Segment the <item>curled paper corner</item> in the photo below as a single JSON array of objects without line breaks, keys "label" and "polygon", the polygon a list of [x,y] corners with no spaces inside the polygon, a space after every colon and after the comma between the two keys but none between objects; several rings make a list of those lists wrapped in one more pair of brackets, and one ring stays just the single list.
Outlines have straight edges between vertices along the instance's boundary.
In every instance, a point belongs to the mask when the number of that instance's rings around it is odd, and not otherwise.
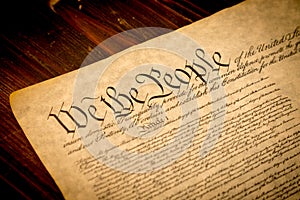
[{"label": "curled paper corner", "polygon": [[9,96],[9,101],[12,111],[14,111],[13,106],[14,108],[16,98],[18,91],[16,91],[12,92]]},{"label": "curled paper corner", "polygon": [[16,110],[18,110],[18,106],[20,102],[19,101],[20,97],[20,93],[22,97],[23,91],[22,93],[23,89],[20,90],[14,91],[9,95],[9,102],[11,110],[13,114],[16,118],[17,120],[18,113],[17,115]]}]

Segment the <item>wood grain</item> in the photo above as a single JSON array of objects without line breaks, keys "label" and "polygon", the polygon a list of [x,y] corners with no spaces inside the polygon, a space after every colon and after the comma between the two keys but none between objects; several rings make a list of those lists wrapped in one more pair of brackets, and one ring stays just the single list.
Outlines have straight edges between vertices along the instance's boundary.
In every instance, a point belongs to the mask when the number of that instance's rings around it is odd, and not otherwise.
[{"label": "wood grain", "polygon": [[[160,27],[174,30],[206,17],[218,11],[241,2],[240,0],[186,1],[157,0],[135,1],[131,0],[121,1],[96,0],[92,1],[84,0],[69,0],[51,1],[52,4],[44,0],[35,0],[19,1],[13,0],[1,3],[1,44],[0,87],[1,121],[0,132],[1,136],[0,155],[1,183],[0,187],[1,195],[6,194],[6,199],[64,199],[59,189],[37,156],[14,117],[9,104],[9,95],[14,91],[63,74],[79,68],[85,58],[93,48],[106,39],[118,33],[128,30],[141,27]],[[120,46],[103,47],[101,52],[102,57],[106,57],[132,45],[137,44],[158,35],[158,33],[148,33],[145,37],[125,43]]]}]

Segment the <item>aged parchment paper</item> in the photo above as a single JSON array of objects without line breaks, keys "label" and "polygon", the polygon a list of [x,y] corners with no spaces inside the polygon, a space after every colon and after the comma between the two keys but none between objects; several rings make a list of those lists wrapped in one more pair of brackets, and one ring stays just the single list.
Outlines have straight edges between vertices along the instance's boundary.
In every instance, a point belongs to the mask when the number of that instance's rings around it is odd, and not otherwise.
[{"label": "aged parchment paper", "polygon": [[249,0],[175,31],[133,47],[108,58],[80,69],[15,92],[11,96],[11,106],[15,116],[33,147],[61,190],[66,199],[283,199],[299,199],[300,165],[299,161],[300,149],[299,91],[300,75],[300,2],[296,0]]}]

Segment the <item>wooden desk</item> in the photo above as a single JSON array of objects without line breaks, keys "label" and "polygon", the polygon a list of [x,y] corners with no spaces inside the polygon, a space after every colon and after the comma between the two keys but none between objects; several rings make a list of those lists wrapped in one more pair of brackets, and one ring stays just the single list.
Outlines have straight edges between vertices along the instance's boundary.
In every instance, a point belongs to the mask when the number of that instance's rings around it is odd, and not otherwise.
[{"label": "wooden desk", "polygon": [[[130,0],[122,1],[62,0],[58,2],[53,1],[49,4],[46,0],[29,0],[23,1],[9,0],[1,4],[1,50],[0,83],[1,124],[0,128],[1,140],[0,155],[1,183],[0,188],[1,194],[7,194],[7,199],[63,199],[62,194],[32,148],[12,113],[9,103],[9,95],[14,91],[74,70],[79,68],[84,59],[92,49],[104,40],[118,33],[131,29],[141,27],[161,27],[175,30],[176,29],[208,16],[220,10],[241,2],[241,0],[219,0],[203,1],[191,0],[173,1],[169,0],[145,1],[136,1]],[[104,56],[108,56],[123,49],[112,47],[104,51]],[[151,35],[144,38],[144,40],[151,38]],[[131,45],[142,41],[134,41]]]}]

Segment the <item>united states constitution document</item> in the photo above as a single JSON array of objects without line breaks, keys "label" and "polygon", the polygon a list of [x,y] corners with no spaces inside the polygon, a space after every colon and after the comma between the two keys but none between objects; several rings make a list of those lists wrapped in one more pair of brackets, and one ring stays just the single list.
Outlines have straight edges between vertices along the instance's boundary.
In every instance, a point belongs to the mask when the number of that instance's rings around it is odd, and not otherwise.
[{"label": "united states constitution document", "polygon": [[300,98],[300,0],[247,0],[237,5],[221,11],[209,17],[177,30],[168,33],[127,49],[110,57],[74,71],[12,93],[10,99],[12,111],[34,149],[62,192],[66,199],[223,199],[300,199]]}]

